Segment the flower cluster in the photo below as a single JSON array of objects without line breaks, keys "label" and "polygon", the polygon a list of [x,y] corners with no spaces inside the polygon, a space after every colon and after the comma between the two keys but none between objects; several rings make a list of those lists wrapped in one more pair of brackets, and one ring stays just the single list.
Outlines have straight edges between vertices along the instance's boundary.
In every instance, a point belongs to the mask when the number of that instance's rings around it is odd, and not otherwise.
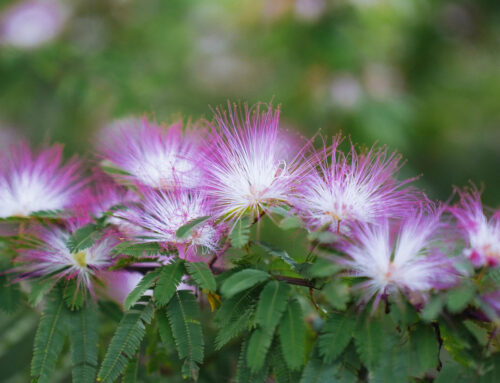
[{"label": "flower cluster", "polygon": [[[155,259],[175,256],[188,261],[223,262],[223,255],[230,245],[230,232],[244,216],[255,223],[264,215],[272,217],[277,207],[298,218],[309,233],[330,232],[337,240],[328,246],[343,255],[332,259],[345,269],[345,275],[358,281],[361,303],[374,299],[374,308],[381,299],[397,292],[403,293],[416,305],[423,303],[431,290],[447,289],[457,284],[462,275],[454,265],[468,258],[474,267],[496,266],[500,260],[500,219],[485,217],[478,191],[460,191],[460,204],[449,207],[433,203],[421,192],[410,184],[414,179],[398,180],[396,176],[401,166],[401,156],[384,148],[360,149],[337,134],[332,144],[315,151],[311,143],[279,128],[279,110],[260,103],[252,108],[229,105],[228,109],[216,109],[213,122],[203,121],[185,128],[181,123],[164,126],[142,119],[127,120],[102,132],[96,149],[101,168],[84,173],[81,163],[74,159],[62,165],[60,146],[53,146],[35,155],[24,143],[13,147],[0,160],[0,217],[7,219],[36,217],[21,225],[19,236],[31,244],[20,248],[15,270],[22,278],[33,277],[74,280],[90,289],[95,278],[124,284],[123,289],[130,291],[129,282],[137,283],[138,277],[125,271],[109,271],[121,257],[112,249],[123,240],[135,244],[156,243],[162,249]],[[99,230],[101,236],[90,245],[74,251],[68,244],[83,231]],[[461,254],[450,258],[452,245],[446,239],[458,232],[466,246]],[[38,219],[40,210],[60,212],[56,220]],[[108,286],[108,291],[120,291],[119,287]],[[193,222],[193,226],[179,233]]]}]

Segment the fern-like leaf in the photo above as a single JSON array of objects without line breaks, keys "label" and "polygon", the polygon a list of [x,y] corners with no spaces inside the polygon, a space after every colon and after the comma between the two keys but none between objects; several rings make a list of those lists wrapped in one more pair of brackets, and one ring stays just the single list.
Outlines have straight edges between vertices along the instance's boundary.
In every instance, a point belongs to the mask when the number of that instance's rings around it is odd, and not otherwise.
[{"label": "fern-like leaf", "polygon": [[185,265],[188,272],[198,285],[201,288],[209,292],[214,292],[216,289],[216,282],[214,277],[208,265],[204,262],[187,262]]},{"label": "fern-like leaf", "polygon": [[325,362],[315,355],[313,355],[309,360],[306,366],[303,371],[300,383],[331,383],[336,381],[334,377],[338,369],[338,364],[327,363]]},{"label": "fern-like leaf", "polygon": [[327,320],[319,337],[319,348],[320,354],[324,359],[326,363],[332,362],[342,353],[349,343],[352,338],[356,323],[355,319],[345,314],[332,314]]},{"label": "fern-like leaf", "polygon": [[273,338],[273,332],[269,332],[261,328],[257,328],[252,334],[249,340],[246,358],[246,361],[252,373],[256,373],[263,368],[266,357]]},{"label": "fern-like leaf", "polygon": [[202,363],[204,355],[204,343],[201,325],[199,321],[199,308],[194,295],[189,291],[185,290],[181,290],[176,292],[167,307],[167,315],[168,319],[176,345],[178,353],[180,359],[185,359],[182,371],[183,378],[192,378],[197,379],[199,369],[198,364]]},{"label": "fern-like leaf", "polygon": [[135,383],[137,382],[137,378],[139,365],[139,359],[136,357],[129,361],[122,378],[122,383]]},{"label": "fern-like leaf", "polygon": [[97,311],[95,306],[92,304],[87,307],[83,307],[81,310],[73,312],[69,314],[71,323],[71,330],[69,335],[71,343],[71,349],[73,369],[72,373],[73,383],[90,383],[95,382],[95,378],[97,367],[98,352],[97,348],[98,340],[98,324]]},{"label": "fern-like leaf", "polygon": [[210,216],[204,216],[195,219],[180,227],[176,232],[176,237],[180,239],[186,238],[190,235],[192,234],[193,230],[202,224],[209,219],[210,219]]},{"label": "fern-like leaf", "polygon": [[68,313],[60,289],[55,289],[49,296],[36,333],[34,344],[34,350],[31,368],[31,375],[37,383],[51,382],[51,375],[55,368],[58,357],[62,350],[69,326]]},{"label": "fern-like leaf", "polygon": [[283,315],[280,325],[280,330],[279,332],[282,350],[284,359],[291,370],[295,370],[301,367],[304,363],[305,341],[305,328],[302,310],[298,301],[296,300],[291,300],[288,304]]},{"label": "fern-like leaf", "polygon": [[124,305],[125,309],[129,309],[143,296],[145,292],[153,286],[160,275],[161,269],[157,269],[146,274],[137,285],[129,294],[125,300]]},{"label": "fern-like leaf", "polygon": [[184,262],[179,260],[179,261],[170,264],[161,268],[161,271],[155,287],[154,294],[155,304],[159,307],[166,306],[175,293],[180,282],[185,272]]},{"label": "fern-like leaf", "polygon": [[98,375],[98,381],[111,382],[117,379],[121,373],[125,370],[129,360],[133,357],[139,348],[141,342],[144,337],[146,328],[145,326],[151,322],[154,312],[154,306],[149,302],[139,302],[130,311],[126,313],[120,322],[116,331],[112,339]]},{"label": "fern-like leaf", "polygon": [[68,239],[66,244],[71,253],[76,253],[87,248],[91,247],[100,235],[97,225],[93,224],[88,224],[76,230]]},{"label": "fern-like leaf", "polygon": [[257,307],[256,318],[258,324],[269,332],[272,332],[280,320],[283,312],[287,304],[291,289],[287,283],[274,280],[267,283],[261,293]]}]

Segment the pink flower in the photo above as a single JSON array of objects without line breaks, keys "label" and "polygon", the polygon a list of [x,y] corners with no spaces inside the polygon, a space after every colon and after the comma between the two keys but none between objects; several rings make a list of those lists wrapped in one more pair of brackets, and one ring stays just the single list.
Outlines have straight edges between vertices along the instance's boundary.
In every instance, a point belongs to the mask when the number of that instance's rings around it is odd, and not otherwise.
[{"label": "pink flower", "polygon": [[0,155],[0,218],[15,216],[28,216],[34,212],[44,210],[56,210],[68,208],[74,203],[85,181],[79,176],[80,164],[74,157],[66,165],[62,165],[62,146],[56,144],[37,155],[32,153],[26,144],[21,144],[13,147],[8,151]]},{"label": "pink flower", "polygon": [[135,240],[139,242],[158,242],[163,244],[167,247],[173,247],[178,250],[181,258],[186,258],[190,260],[196,260],[197,248],[201,248],[204,252],[215,252],[218,247],[218,243],[222,233],[223,227],[210,219],[195,227],[191,234],[183,238],[178,238],[176,234],[179,228],[198,218],[212,215],[211,203],[203,192],[198,190],[192,191],[185,189],[177,188],[169,190],[153,189],[144,187],[139,189],[143,196],[143,202],[141,206],[133,205],[127,211],[117,212],[115,215],[140,228],[135,234]]},{"label": "pink flower", "polygon": [[339,150],[339,146],[343,139],[339,134],[334,139],[333,145],[329,148],[325,148],[315,156],[311,162],[313,169],[304,180],[299,189],[298,197],[293,199],[294,206],[307,224],[314,231],[329,224],[332,231],[340,231],[342,222],[348,225],[355,222],[360,223],[376,223],[380,218],[397,217],[403,217],[408,210],[414,207],[419,198],[414,190],[405,186],[414,179],[402,181],[397,181],[394,176],[401,166],[401,156],[394,153],[388,154],[387,149],[372,147],[368,152],[358,154],[352,144],[350,151],[347,155]]},{"label": "pink flower", "polygon": [[107,232],[90,247],[76,252],[71,252],[67,245],[68,240],[73,231],[54,226],[47,227],[43,226],[36,226],[30,229],[30,233],[40,240],[39,246],[35,248],[22,248],[17,261],[21,265],[14,270],[22,273],[22,278],[41,277],[50,276],[57,281],[62,278],[69,279],[77,279],[78,286],[84,286],[92,291],[91,277],[95,276],[98,271],[107,269],[113,262],[111,251],[119,241],[112,232]]},{"label": "pink flower", "polygon": [[279,128],[279,110],[273,110],[271,106],[263,107],[258,103],[254,108],[242,110],[235,105],[227,111],[217,109],[212,139],[213,143],[207,152],[208,163],[206,164],[207,178],[207,191],[213,198],[216,215],[228,219],[236,219],[246,214],[257,216],[271,206],[290,202],[294,189],[301,180],[303,167],[299,164],[299,155],[294,153],[294,144]]},{"label": "pink flower", "polygon": [[199,140],[201,133],[196,131],[189,131],[183,132],[181,123],[172,124],[166,128],[149,122],[144,118],[139,121],[130,120],[119,128],[113,127],[105,130],[101,136],[104,142],[101,148],[102,155],[113,166],[129,174],[118,177],[133,183],[139,182],[143,185],[151,187],[168,189],[179,185],[189,188],[197,187],[200,183],[202,176],[199,163],[200,144]]},{"label": "pink flower", "polygon": [[460,198],[460,203],[456,206],[449,208],[450,212],[457,218],[458,227],[465,240],[466,247],[463,252],[466,257],[472,262],[475,267],[488,266],[497,266],[500,261],[500,217],[496,215],[489,219],[484,214],[479,191],[475,189],[471,191],[458,191]]},{"label": "pink flower", "polygon": [[18,2],[8,9],[2,16],[0,23],[0,41],[7,44],[22,48],[32,48],[43,44],[55,38],[61,31],[67,18],[68,13],[66,8],[58,0],[29,0]]},{"label": "pink flower", "polygon": [[413,211],[413,216],[407,218],[397,226],[386,218],[376,225],[368,224],[359,224],[354,226],[350,238],[341,243],[340,247],[348,257],[338,261],[349,270],[350,275],[366,279],[357,286],[365,292],[361,301],[366,302],[375,295],[374,308],[382,296],[401,291],[413,298],[417,297],[424,298],[428,290],[448,288],[458,282],[458,275],[452,265],[452,261],[439,251],[440,239],[439,232],[442,226],[440,222],[441,210],[426,213]]}]

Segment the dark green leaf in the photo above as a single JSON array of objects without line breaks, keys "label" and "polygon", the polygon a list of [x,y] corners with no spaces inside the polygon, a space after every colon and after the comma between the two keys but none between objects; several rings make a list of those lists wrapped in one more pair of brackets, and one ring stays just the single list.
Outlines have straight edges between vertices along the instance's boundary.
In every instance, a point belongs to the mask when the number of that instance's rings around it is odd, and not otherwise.
[{"label": "dark green leaf", "polygon": [[383,357],[381,349],[386,330],[386,326],[384,322],[378,318],[371,318],[367,315],[364,315],[360,320],[354,333],[354,338],[357,351],[362,362],[370,369],[374,368],[378,363],[380,358]]},{"label": "dark green leaf", "polygon": [[303,371],[300,383],[331,383],[335,382],[334,377],[338,369],[338,364],[326,363],[321,359],[313,355],[309,360],[306,366]]},{"label": "dark green leaf", "polygon": [[185,265],[188,272],[198,285],[201,288],[209,292],[214,292],[216,289],[216,282],[214,277],[210,269],[206,263],[202,262],[187,262]]},{"label": "dark green leaf", "polygon": [[273,338],[273,332],[268,332],[261,328],[257,328],[252,334],[249,340],[247,352],[246,356],[246,360],[247,364],[252,372],[255,373],[262,369],[264,365],[265,359]]},{"label": "dark green leaf", "polygon": [[122,383],[135,383],[137,382],[137,378],[139,365],[139,360],[136,356],[135,358],[131,359],[128,364],[123,374],[122,381]]},{"label": "dark green leaf", "polygon": [[281,349],[283,353],[283,357],[290,369],[294,370],[300,368],[304,362],[305,342],[305,333],[306,329],[304,324],[304,320],[302,310],[298,301],[293,298],[288,304],[281,320],[279,333],[281,344]]},{"label": "dark green leaf", "polygon": [[436,369],[438,365],[438,361],[439,347],[434,329],[429,325],[419,323],[410,334],[409,341],[410,342],[409,347],[412,372],[413,375],[421,375],[431,369]]},{"label": "dark green leaf", "polygon": [[126,310],[130,309],[144,294],[144,293],[154,285],[159,277],[161,269],[157,269],[146,274],[137,285],[129,294],[125,300],[124,305]]},{"label": "dark green leaf", "polygon": [[281,316],[287,304],[291,289],[287,283],[274,280],[267,283],[262,291],[257,305],[256,318],[258,324],[269,332],[272,332],[281,319]]},{"label": "dark green leaf", "polygon": [[31,375],[40,383],[52,381],[52,374],[55,368],[58,357],[62,350],[69,326],[68,312],[66,308],[59,289],[55,289],[49,296],[36,333],[34,344],[34,351],[31,366]]},{"label": "dark green leaf", "polygon": [[356,323],[354,318],[345,314],[332,314],[327,320],[318,339],[320,355],[324,358],[325,362],[329,363],[335,361],[340,354],[342,353],[349,343],[352,338]]},{"label": "dark green leaf", "polygon": [[185,272],[184,262],[179,260],[175,262],[161,268],[160,274],[158,279],[154,290],[154,294],[155,304],[159,307],[166,305],[174,295],[181,280]]},{"label": "dark green leaf", "polygon": [[441,296],[435,296],[428,302],[424,308],[421,313],[421,318],[425,321],[429,322],[437,318],[439,314],[440,314],[444,304],[443,300]]},{"label": "dark green leaf", "polygon": [[95,377],[97,369],[98,355],[97,345],[98,343],[98,326],[97,311],[95,306],[92,304],[87,307],[85,307],[78,311],[71,312],[69,316],[71,324],[71,330],[69,334],[71,345],[71,349],[73,369],[72,373],[73,383],[91,383],[95,382]]}]

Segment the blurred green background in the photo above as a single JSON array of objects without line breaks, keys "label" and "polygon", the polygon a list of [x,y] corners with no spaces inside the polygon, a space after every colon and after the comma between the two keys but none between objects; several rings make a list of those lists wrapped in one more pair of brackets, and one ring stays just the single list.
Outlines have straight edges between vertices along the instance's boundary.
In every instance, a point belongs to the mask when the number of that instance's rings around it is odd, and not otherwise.
[{"label": "blurred green background", "polygon": [[[0,151],[12,140],[26,137],[34,144],[57,141],[67,144],[67,154],[92,152],[97,130],[118,119],[145,114],[160,121],[178,117],[211,117],[210,108],[228,100],[271,101],[282,106],[282,125],[311,136],[319,130],[328,137],[341,130],[357,142],[368,145],[377,141],[401,152],[408,161],[402,176],[422,175],[418,182],[433,198],[448,199],[452,193],[452,185],[463,186],[470,181],[485,186],[484,201],[495,208],[500,204],[500,8],[499,0],[149,0],[92,0],[64,1],[65,23],[53,39],[27,48],[13,45],[2,35],[18,2],[0,0]],[[0,313],[0,351],[1,381],[26,382],[37,316],[22,310],[12,317]],[[18,35],[27,27],[36,38],[43,34],[43,25],[37,30],[38,17],[15,27]],[[66,367],[55,381],[67,381],[69,371]]]},{"label": "blurred green background", "polygon": [[[452,194],[452,185],[464,186],[470,180],[485,187],[484,200],[495,207],[500,203],[500,86],[500,2],[495,0],[446,1],[440,0],[117,0],[64,1],[68,16],[60,34],[45,44],[29,49],[22,49],[4,44],[0,47],[0,124],[37,143],[44,140],[65,142],[69,152],[89,152],[96,131],[114,119],[146,114],[161,121],[175,116],[210,117],[210,107],[232,100],[271,101],[282,106],[282,124],[310,136],[318,130],[329,137],[340,130],[352,136],[355,141],[369,145],[376,141],[398,150],[409,160],[402,175],[422,174],[419,184],[434,198],[446,199]],[[14,2],[2,0],[0,10],[6,12]]]}]

